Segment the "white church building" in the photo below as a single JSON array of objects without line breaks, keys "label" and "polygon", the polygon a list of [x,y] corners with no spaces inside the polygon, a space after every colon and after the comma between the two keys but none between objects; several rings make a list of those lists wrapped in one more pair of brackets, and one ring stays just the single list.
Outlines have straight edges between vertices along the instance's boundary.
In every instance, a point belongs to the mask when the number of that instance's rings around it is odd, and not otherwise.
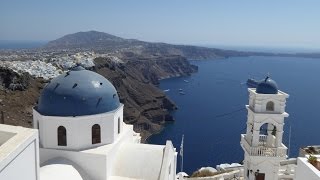
[{"label": "white church building", "polygon": [[39,99],[38,105],[33,110],[33,119],[34,129],[4,125],[0,125],[0,180],[126,180],[131,179],[160,180],[174,180],[176,175],[177,153],[171,142],[167,141],[166,145],[140,144],[140,134],[133,132],[133,126],[123,122],[123,111],[124,105],[120,103],[117,91],[111,83],[101,75],[78,66],[67,72],[51,80],[44,88]]},{"label": "white church building", "polygon": [[[289,96],[288,94],[279,90],[275,81],[268,77],[259,83],[256,88],[248,88],[249,94],[249,105],[246,106],[248,112],[247,119],[247,125],[246,134],[241,134],[241,139],[240,143],[244,153],[244,162],[243,160],[244,172],[243,177],[247,180],[294,180],[320,180],[320,171],[307,162],[307,156],[289,159],[288,160],[287,151],[288,149],[282,142],[284,130],[285,118],[289,116],[289,114],[285,112],[286,100]],[[319,159],[320,156],[316,155]]]},{"label": "white church building", "polygon": [[246,134],[241,134],[241,145],[244,151],[244,171],[248,180],[271,179],[269,180],[278,179],[279,163],[287,159],[287,147],[282,142],[284,123],[284,118],[290,116],[285,112],[286,100],[289,96],[289,95],[279,90],[275,82],[268,77],[258,85],[256,89],[252,88],[248,88],[249,94],[249,103],[246,107],[248,111],[248,116]]}]

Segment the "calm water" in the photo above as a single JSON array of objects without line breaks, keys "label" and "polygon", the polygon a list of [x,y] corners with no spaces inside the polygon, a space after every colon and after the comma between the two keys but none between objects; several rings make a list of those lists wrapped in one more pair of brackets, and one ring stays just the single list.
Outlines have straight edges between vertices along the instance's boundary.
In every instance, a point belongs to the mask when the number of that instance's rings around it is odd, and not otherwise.
[{"label": "calm water", "polygon": [[46,44],[48,42],[46,41],[14,41],[4,40],[0,40],[0,50],[3,49],[26,49],[37,48],[42,46]]},{"label": "calm water", "polygon": [[[290,94],[287,104],[286,111],[291,115],[286,120],[284,136],[284,144],[288,145],[289,128],[291,125],[292,131],[290,156],[294,157],[298,155],[298,148],[305,145],[320,144],[320,136],[319,132],[320,122],[320,59],[294,58],[272,57],[241,57],[217,60],[197,61],[191,62],[199,67],[199,72],[189,77],[182,77],[169,79],[161,81],[160,89],[171,89],[167,94],[177,105],[180,109],[172,113],[176,120],[174,123],[168,125],[162,133],[152,136],[149,140],[150,143],[161,144],[165,144],[166,139],[171,139],[179,152],[182,134],[185,134],[184,153],[184,171],[190,173],[200,167],[207,166],[213,166],[222,163],[240,162],[243,158],[243,152],[240,146],[240,134],[245,132],[247,111],[243,109],[248,102],[248,94],[246,85],[242,84],[250,77],[261,79],[270,72],[271,77],[277,82],[280,89]],[[178,91],[181,87],[187,95],[179,95]],[[180,163],[178,163],[178,173],[180,170]],[[189,83],[183,82],[188,79]]]}]

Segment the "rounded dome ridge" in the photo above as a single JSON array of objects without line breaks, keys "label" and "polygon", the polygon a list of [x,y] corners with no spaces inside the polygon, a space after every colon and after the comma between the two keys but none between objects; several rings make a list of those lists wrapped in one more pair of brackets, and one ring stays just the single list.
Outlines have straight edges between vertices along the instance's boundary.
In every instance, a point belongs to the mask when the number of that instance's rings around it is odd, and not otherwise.
[{"label": "rounded dome ridge", "polygon": [[51,80],[51,82],[46,85],[42,91],[39,100],[36,110],[41,114],[47,116],[76,116],[91,115],[103,113],[112,111],[118,108],[120,105],[119,97],[115,88],[107,79],[100,75],[94,72],[87,70],[80,66],[76,66],[69,71],[62,74]]},{"label": "rounded dome ridge", "polygon": [[277,94],[278,92],[278,87],[276,82],[270,78],[268,77],[266,77],[265,80],[261,81],[258,85],[256,89],[256,93],[265,94]]}]

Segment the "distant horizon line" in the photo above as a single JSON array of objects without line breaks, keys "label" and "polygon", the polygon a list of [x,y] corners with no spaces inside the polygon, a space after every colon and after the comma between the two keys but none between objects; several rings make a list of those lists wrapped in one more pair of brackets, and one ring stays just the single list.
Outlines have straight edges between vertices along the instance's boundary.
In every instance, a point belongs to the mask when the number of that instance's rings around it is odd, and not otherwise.
[{"label": "distant horizon line", "polygon": [[[213,44],[207,43],[179,43],[163,42],[157,41],[157,42],[141,40],[142,41],[153,43],[163,43],[175,45],[200,46],[198,47],[201,47],[214,48],[226,50],[244,51],[261,52],[259,51],[274,53],[320,53],[320,48],[318,47],[311,47],[292,45],[253,45],[245,44],[241,45],[233,44],[219,44],[211,43]],[[11,45],[14,43],[38,43],[43,45],[54,40],[1,40],[0,38],[0,49],[8,49],[3,47],[7,42],[8,44],[6,45]],[[33,48],[35,47],[31,47],[29,48]],[[15,49],[19,49],[21,48],[17,48]]]}]

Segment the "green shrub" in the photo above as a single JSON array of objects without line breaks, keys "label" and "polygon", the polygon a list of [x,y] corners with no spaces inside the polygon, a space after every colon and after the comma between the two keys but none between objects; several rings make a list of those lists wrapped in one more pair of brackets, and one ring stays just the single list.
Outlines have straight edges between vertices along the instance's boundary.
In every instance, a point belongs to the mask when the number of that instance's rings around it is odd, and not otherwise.
[{"label": "green shrub", "polygon": [[312,164],[315,164],[317,161],[317,157],[310,154],[308,158],[308,162]]}]

